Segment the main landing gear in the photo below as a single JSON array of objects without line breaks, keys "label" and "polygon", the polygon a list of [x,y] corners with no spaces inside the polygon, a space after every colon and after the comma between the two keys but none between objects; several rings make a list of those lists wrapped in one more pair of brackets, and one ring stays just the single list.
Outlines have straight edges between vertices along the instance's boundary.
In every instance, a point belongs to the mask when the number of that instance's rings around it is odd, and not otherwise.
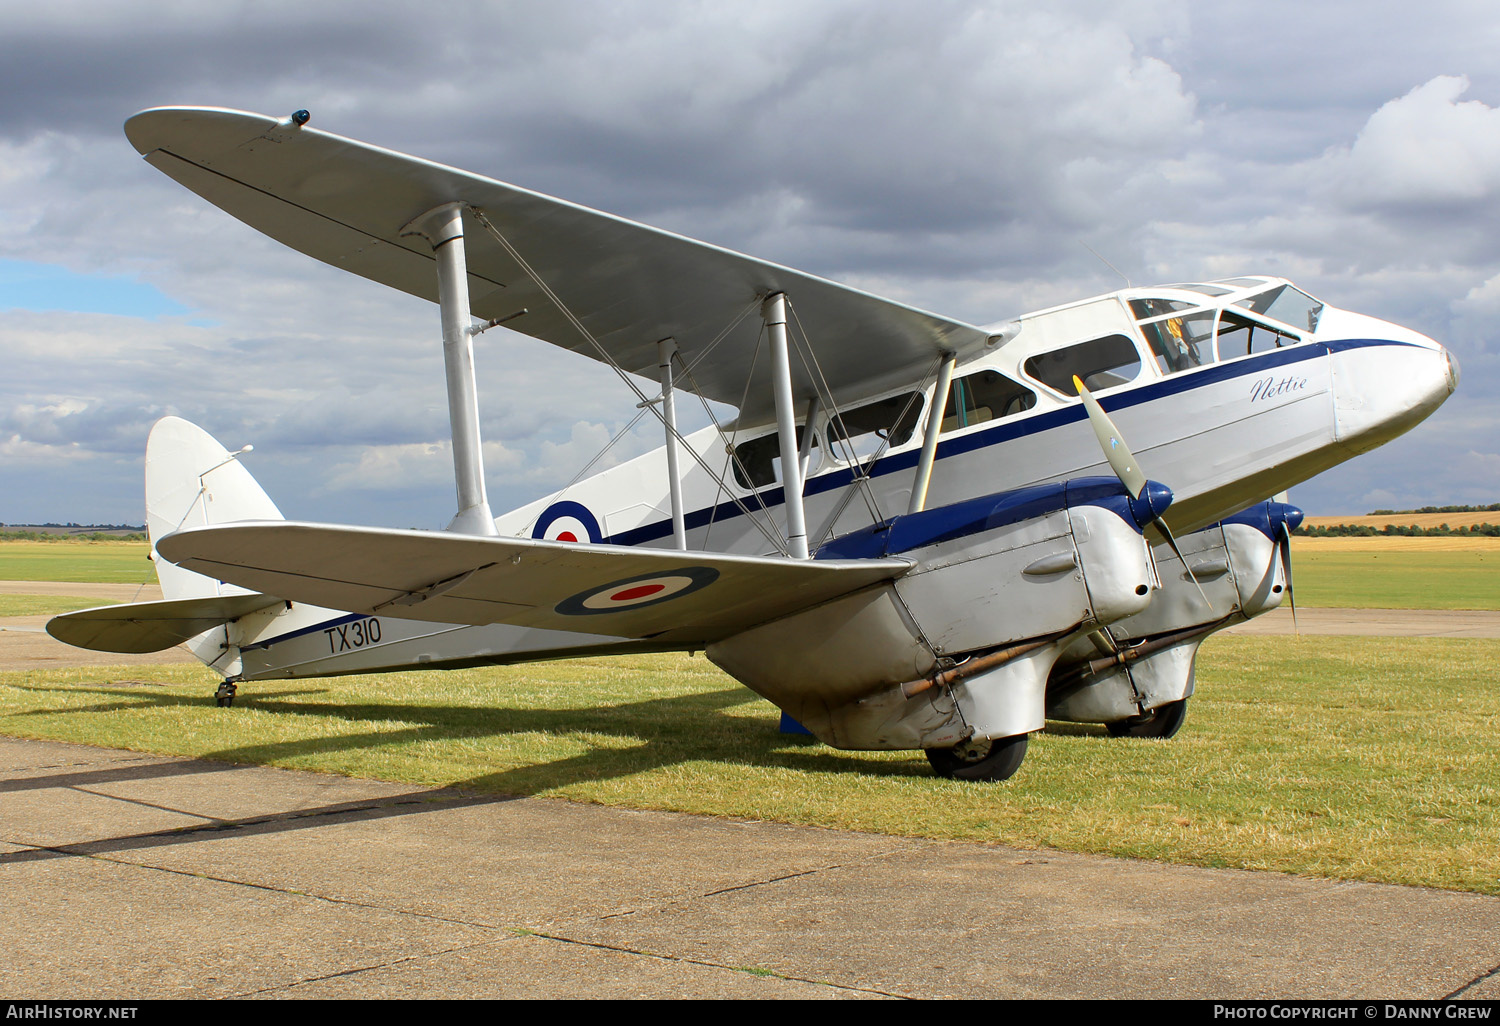
[{"label": "main landing gear", "polygon": [[1106,725],[1111,737],[1134,737],[1168,739],[1175,736],[1185,720],[1187,698],[1157,707],[1141,717],[1113,722]]},{"label": "main landing gear", "polygon": [[237,683],[226,679],[219,686],[215,694],[216,705],[220,707],[227,707],[231,706],[237,691]]},{"label": "main landing gear", "polygon": [[1006,780],[1017,772],[1025,756],[1029,734],[988,740],[969,741],[951,748],[926,749],[925,754],[937,775],[953,779],[996,782]]}]

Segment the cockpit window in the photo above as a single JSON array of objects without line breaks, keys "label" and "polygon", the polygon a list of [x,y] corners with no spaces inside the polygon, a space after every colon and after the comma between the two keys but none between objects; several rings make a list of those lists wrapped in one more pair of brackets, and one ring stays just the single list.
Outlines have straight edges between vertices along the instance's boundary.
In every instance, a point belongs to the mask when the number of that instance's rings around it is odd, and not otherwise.
[{"label": "cockpit window", "polygon": [[1291,285],[1283,285],[1268,291],[1237,301],[1236,305],[1302,330],[1315,331],[1324,305]]},{"label": "cockpit window", "polygon": [[1201,310],[1195,313],[1164,318],[1142,324],[1141,330],[1161,372],[1166,376],[1215,362],[1214,331],[1215,310]]},{"label": "cockpit window", "polygon": [[1201,303],[1192,303],[1161,298],[1132,299],[1129,304],[1133,313],[1138,320],[1144,320],[1201,306]]},{"label": "cockpit window", "polygon": [[1032,408],[1036,402],[1036,393],[996,370],[984,370],[954,380],[950,388],[945,415],[939,430],[946,433],[993,420],[1001,419]]},{"label": "cockpit window", "polygon": [[1250,320],[1227,311],[1221,316],[1217,335],[1219,359],[1224,360],[1267,351],[1299,343],[1301,339],[1289,333]]},{"label": "cockpit window", "polygon": [[1234,290],[1213,285],[1200,283],[1180,283],[1161,287],[1195,292],[1212,297],[1226,295]]},{"label": "cockpit window", "polygon": [[1138,376],[1141,366],[1139,353],[1134,343],[1124,335],[1116,334],[1029,357],[1022,367],[1028,375],[1060,393],[1070,396],[1077,394],[1072,382],[1076,374],[1091,391],[1110,388],[1130,382]]}]

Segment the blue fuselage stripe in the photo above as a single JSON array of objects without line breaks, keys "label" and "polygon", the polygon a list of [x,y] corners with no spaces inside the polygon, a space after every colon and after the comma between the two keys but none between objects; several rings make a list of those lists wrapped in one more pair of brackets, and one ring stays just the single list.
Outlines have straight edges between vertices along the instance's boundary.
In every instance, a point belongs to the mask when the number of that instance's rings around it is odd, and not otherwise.
[{"label": "blue fuselage stripe", "polygon": [[[1412,343],[1370,339],[1303,343],[1227,362],[1211,364],[1114,394],[1100,402],[1107,411],[1122,410],[1238,377],[1251,376],[1331,354],[1336,351],[1376,346],[1408,345]],[[974,433],[938,442],[937,461],[1086,420],[1086,413],[1080,403],[1030,416],[1019,416]],[[744,515],[733,500],[686,513],[684,522],[689,530],[727,521]],[[671,521],[664,520],[624,531],[604,539],[606,544],[638,545],[671,535]],[[810,478],[803,487],[806,498],[849,485],[854,479],[854,471],[847,468]],[[920,453],[915,449],[880,459],[869,471],[872,478],[916,468]],[[760,491],[758,503],[772,508],[784,504],[784,490],[778,487]]]}]

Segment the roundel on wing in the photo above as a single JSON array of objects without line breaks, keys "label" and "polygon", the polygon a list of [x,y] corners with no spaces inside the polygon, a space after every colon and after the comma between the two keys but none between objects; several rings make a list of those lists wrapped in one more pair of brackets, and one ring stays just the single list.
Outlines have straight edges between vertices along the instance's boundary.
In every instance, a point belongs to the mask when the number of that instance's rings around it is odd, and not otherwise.
[{"label": "roundel on wing", "polygon": [[557,605],[554,611],[566,615],[593,615],[637,609],[683,597],[710,585],[719,577],[719,571],[710,567],[683,567],[619,580],[575,594]]},{"label": "roundel on wing", "polygon": [[531,534],[532,539],[572,542],[602,543],[603,537],[597,520],[587,507],[575,501],[566,500],[553,503],[538,517]]}]

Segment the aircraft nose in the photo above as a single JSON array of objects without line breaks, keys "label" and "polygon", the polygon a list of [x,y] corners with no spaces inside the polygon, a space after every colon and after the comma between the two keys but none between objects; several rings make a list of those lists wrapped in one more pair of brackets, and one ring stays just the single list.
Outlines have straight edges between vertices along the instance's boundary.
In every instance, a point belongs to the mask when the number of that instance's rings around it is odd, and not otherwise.
[{"label": "aircraft nose", "polygon": [[1407,330],[1404,337],[1390,338],[1354,344],[1333,343],[1336,433],[1339,441],[1359,453],[1375,447],[1405,432],[1435,411],[1456,389],[1459,377],[1458,362],[1444,346],[1429,338]]},{"label": "aircraft nose", "polygon": [[1460,366],[1456,357],[1446,348],[1440,347],[1445,355],[1447,360],[1448,368],[1448,390],[1450,395],[1456,390],[1460,379]]}]

